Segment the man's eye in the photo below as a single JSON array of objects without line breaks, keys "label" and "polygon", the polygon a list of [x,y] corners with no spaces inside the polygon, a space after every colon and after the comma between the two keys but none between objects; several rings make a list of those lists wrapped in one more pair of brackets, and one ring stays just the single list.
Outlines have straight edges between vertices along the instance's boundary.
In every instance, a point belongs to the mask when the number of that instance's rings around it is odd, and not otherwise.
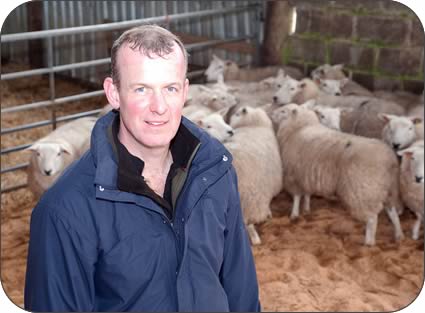
[{"label": "man's eye", "polygon": [[145,87],[138,87],[136,90],[136,92],[143,93],[146,91]]},{"label": "man's eye", "polygon": [[177,88],[170,86],[171,87],[167,87],[167,91],[170,92],[172,92],[173,93],[178,91]]}]

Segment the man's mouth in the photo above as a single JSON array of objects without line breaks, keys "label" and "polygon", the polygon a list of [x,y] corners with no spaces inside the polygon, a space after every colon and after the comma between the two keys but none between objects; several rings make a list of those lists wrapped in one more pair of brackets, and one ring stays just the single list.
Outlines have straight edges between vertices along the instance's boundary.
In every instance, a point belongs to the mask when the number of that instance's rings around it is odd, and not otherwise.
[{"label": "man's mouth", "polygon": [[163,121],[165,122],[157,121],[146,121],[146,123],[152,126],[161,126],[166,124],[168,122]]}]

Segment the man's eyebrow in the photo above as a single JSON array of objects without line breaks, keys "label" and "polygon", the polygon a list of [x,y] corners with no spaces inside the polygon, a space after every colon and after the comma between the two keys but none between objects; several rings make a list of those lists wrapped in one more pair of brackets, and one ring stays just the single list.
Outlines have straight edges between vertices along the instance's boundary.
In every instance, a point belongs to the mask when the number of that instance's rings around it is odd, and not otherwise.
[{"label": "man's eyebrow", "polygon": [[[140,82],[138,83],[134,83],[130,84],[130,87],[144,86],[150,88],[154,87],[153,86],[147,83]],[[176,85],[180,87],[183,85],[179,82],[169,82],[162,85],[165,87]]]}]

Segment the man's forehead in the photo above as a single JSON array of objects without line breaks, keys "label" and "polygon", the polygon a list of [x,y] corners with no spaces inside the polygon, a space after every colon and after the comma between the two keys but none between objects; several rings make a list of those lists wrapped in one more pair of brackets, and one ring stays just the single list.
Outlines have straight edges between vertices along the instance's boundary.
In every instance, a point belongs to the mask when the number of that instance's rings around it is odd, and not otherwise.
[{"label": "man's forehead", "polygon": [[183,53],[177,43],[174,42],[170,53],[162,53],[158,54],[154,52],[147,52],[142,49],[138,46],[134,48],[133,49],[132,44],[128,43],[125,44],[119,49],[118,54],[118,59],[123,59],[119,56],[123,54],[127,55],[141,56],[145,56],[151,59],[161,58],[165,59],[169,59],[173,57],[180,57],[184,58]]}]

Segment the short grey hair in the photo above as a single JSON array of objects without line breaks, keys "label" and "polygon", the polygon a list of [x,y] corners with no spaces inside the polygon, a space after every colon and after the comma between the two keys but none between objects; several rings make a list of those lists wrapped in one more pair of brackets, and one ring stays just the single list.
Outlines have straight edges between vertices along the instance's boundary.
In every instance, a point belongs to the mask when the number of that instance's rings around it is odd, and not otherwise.
[{"label": "short grey hair", "polygon": [[120,85],[120,78],[117,64],[117,60],[119,49],[124,45],[128,45],[133,51],[138,50],[145,55],[149,57],[152,55],[156,55],[162,57],[169,54],[173,51],[173,47],[175,43],[178,45],[183,53],[185,62],[185,75],[187,74],[188,62],[188,54],[181,40],[177,36],[166,29],[157,25],[144,25],[132,28],[124,32],[114,43],[111,50],[111,77],[118,89]]}]

